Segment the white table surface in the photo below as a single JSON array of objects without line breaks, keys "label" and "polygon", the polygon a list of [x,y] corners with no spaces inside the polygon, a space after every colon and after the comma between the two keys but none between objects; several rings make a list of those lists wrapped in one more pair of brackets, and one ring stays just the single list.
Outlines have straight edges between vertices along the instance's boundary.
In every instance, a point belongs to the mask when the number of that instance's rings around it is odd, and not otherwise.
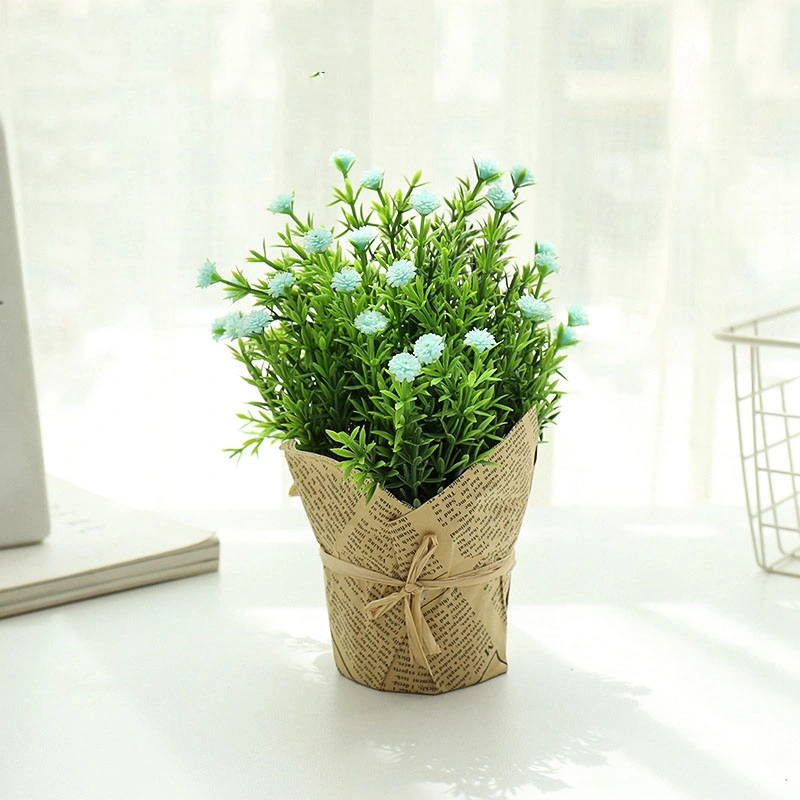
[{"label": "white table surface", "polygon": [[479,686],[436,697],[385,694],[364,688],[339,676],[333,664],[316,546],[300,515],[227,515],[221,532],[222,561],[220,574],[193,578],[0,621],[0,799],[5,800],[157,798],[204,800],[358,798],[527,798],[549,793],[566,798],[753,800],[800,797],[800,579],[762,574],[754,564],[743,510],[645,511],[581,511],[529,509],[510,592],[509,673]]}]

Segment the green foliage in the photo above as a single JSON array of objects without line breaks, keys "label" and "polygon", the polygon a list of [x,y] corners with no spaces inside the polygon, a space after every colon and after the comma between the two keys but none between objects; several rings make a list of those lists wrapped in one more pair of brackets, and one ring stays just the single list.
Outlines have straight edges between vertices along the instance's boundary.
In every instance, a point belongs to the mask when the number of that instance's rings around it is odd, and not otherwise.
[{"label": "green foliage", "polygon": [[[551,294],[544,284],[548,271],[533,263],[513,264],[508,252],[520,203],[514,186],[514,202],[502,210],[493,210],[485,198],[487,181],[463,178],[435,215],[422,216],[412,209],[412,193],[422,184],[419,172],[396,193],[355,187],[344,174],[342,188],[334,188],[332,205],[338,206],[341,218],[332,247],[319,253],[306,250],[303,237],[315,225],[310,214],[304,222],[291,209],[285,229],[278,234],[277,254],[251,249],[248,261],[266,266],[265,277],[251,282],[239,269],[217,281],[233,302],[250,296],[256,308],[266,309],[275,320],[263,330],[232,340],[231,348],[259,395],[243,418],[248,439],[232,452],[256,451],[264,439],[295,439],[298,448],[338,458],[344,472],[371,496],[378,484],[412,506],[426,501],[473,464],[486,459],[493,447],[531,407],[536,407],[542,430],[556,418],[562,391],[558,389],[559,372],[565,355],[548,323],[524,317],[516,303],[524,294],[547,302]],[[412,352],[416,339],[431,332],[444,338],[444,352],[412,381],[397,382],[386,366],[396,353]],[[354,327],[355,316],[366,310],[377,310],[390,320],[385,330],[369,335]],[[400,258],[414,263],[417,273],[406,285],[393,287],[386,282],[386,269]],[[363,279],[353,292],[335,291],[330,278],[345,266],[355,268]],[[488,330],[498,343],[482,353],[464,342],[465,334],[475,328]],[[364,251],[349,244],[349,231],[365,226],[377,228],[379,234]],[[278,297],[271,296],[269,279],[281,271],[293,273],[296,282]]]}]

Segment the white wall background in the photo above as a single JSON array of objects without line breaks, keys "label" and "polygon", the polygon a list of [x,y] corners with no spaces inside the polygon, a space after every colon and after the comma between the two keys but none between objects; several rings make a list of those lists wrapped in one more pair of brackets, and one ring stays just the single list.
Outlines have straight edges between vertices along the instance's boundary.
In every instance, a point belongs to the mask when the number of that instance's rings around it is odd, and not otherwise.
[{"label": "white wall background", "polygon": [[523,215],[523,245],[529,249],[535,236],[556,241],[563,256],[557,294],[588,306],[594,323],[568,364],[571,392],[540,460],[534,494],[537,503],[631,505],[742,502],[729,350],[711,337],[720,324],[797,302],[800,295],[800,2],[785,0],[344,0],[73,0],[0,0],[0,106],[10,130],[49,469],[121,500],[173,508],[279,507],[288,485],[277,449],[236,465],[220,451],[239,442],[235,413],[250,396],[229,353],[208,336],[208,324],[224,307],[219,295],[194,289],[196,269],[205,257],[233,267],[278,224],[264,208],[278,191],[296,189],[298,207],[322,209],[335,174],[326,162],[330,151],[345,145],[359,154],[358,169],[384,165],[390,184],[419,168],[443,191],[478,153],[530,164],[539,180]]}]

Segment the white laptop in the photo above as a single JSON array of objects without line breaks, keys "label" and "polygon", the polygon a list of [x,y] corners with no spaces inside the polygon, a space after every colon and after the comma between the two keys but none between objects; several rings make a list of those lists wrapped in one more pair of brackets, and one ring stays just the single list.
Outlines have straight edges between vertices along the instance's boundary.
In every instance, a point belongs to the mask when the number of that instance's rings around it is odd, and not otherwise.
[{"label": "white laptop", "polygon": [[49,533],[49,517],[30,341],[11,187],[9,163],[4,130],[0,121],[0,548],[41,542]]}]

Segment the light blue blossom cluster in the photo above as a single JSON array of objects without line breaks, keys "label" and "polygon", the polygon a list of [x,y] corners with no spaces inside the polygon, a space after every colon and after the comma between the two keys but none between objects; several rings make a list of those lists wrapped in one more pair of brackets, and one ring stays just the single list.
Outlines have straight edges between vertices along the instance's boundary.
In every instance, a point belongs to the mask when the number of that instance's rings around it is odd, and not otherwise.
[{"label": "light blue blossom cluster", "polygon": [[510,173],[514,187],[517,188],[533,185],[536,183],[533,175],[527,167],[522,165],[515,165],[510,168]]},{"label": "light blue blossom cluster", "polygon": [[444,349],[444,343],[443,339],[440,335],[432,333],[421,335],[415,342],[413,351],[414,355],[419,361],[423,365],[429,364],[441,357]]},{"label": "light blue blossom cluster", "polygon": [[416,275],[416,267],[413,262],[407,259],[398,259],[387,268],[387,275],[386,280],[389,286],[397,288],[407,285]]},{"label": "light blue blossom cluster", "polygon": [[490,184],[486,192],[486,198],[495,210],[504,210],[513,203],[515,196],[513,191],[503,186],[498,182]]},{"label": "light blue blossom cluster", "polygon": [[477,352],[484,352],[492,348],[497,343],[494,336],[486,329],[473,328],[464,336],[464,344],[474,347]]},{"label": "light blue blossom cluster", "polygon": [[359,272],[351,267],[344,267],[333,275],[331,279],[331,287],[337,291],[348,293],[352,293],[361,283],[361,276]]},{"label": "light blue blossom cluster", "polygon": [[[414,344],[413,353],[399,353],[392,357],[388,364],[388,371],[400,382],[411,382],[421,374],[422,366],[432,363],[441,357],[444,351],[444,341],[441,335],[429,333],[419,337]],[[486,329],[479,329],[473,328],[464,336],[464,343],[472,347],[479,352],[484,352],[495,346],[497,342],[492,334]]]},{"label": "light blue blossom cluster", "polygon": [[423,217],[434,212],[441,204],[441,200],[438,195],[429,189],[424,188],[415,190],[412,194],[410,199],[412,207]]},{"label": "light blue blossom cluster", "polygon": [[333,235],[329,230],[323,227],[315,227],[307,232],[304,238],[304,246],[306,250],[312,253],[319,253],[327,250],[333,242]]},{"label": "light blue blossom cluster", "polygon": [[589,323],[588,315],[581,305],[570,304],[565,307],[568,313],[568,326],[573,327],[588,325]]},{"label": "light blue blossom cluster", "polygon": [[273,319],[272,315],[268,311],[261,309],[257,309],[243,316],[236,328],[238,336],[245,336],[254,334],[262,331],[269,326]]},{"label": "light blue blossom cluster", "polygon": [[552,273],[557,273],[560,271],[560,267],[557,256],[549,252],[540,252],[535,253],[534,263],[542,275],[546,276]]},{"label": "light blue blossom cluster", "polygon": [[355,248],[359,250],[365,250],[369,245],[378,235],[378,230],[371,226],[364,226],[351,231],[348,238]]},{"label": "light blue blossom cluster", "polygon": [[398,382],[412,382],[421,372],[422,365],[417,357],[409,353],[404,353],[397,354],[391,358],[388,364],[388,370]]},{"label": "light blue blossom cluster", "polygon": [[263,331],[273,320],[272,314],[262,309],[256,309],[248,314],[244,314],[240,311],[231,312],[225,316],[217,319],[212,323],[212,335],[215,341],[219,341],[223,337],[233,339],[251,335]]},{"label": "light blue blossom cluster", "polygon": [[483,181],[490,181],[495,178],[499,177],[502,173],[501,169],[497,162],[490,158],[486,157],[473,158],[473,161],[477,177]]},{"label": "light blue blossom cluster", "polygon": [[271,296],[276,297],[284,295],[285,291],[295,284],[296,278],[294,274],[287,272],[279,272],[269,278],[267,285],[268,291]]},{"label": "light blue blossom cluster", "polygon": [[576,331],[571,327],[560,324],[557,333],[557,346],[560,348],[570,346],[579,343],[579,339]]},{"label": "light blue blossom cluster", "polygon": [[284,214],[291,215],[293,212],[294,192],[285,192],[277,195],[267,208],[274,214]]},{"label": "light blue blossom cluster", "polygon": [[369,310],[361,312],[357,315],[354,321],[354,325],[360,332],[368,335],[372,335],[382,331],[388,326],[388,319],[380,312],[373,310]]},{"label": "light blue blossom cluster", "polygon": [[536,253],[546,253],[551,255],[557,258],[557,251],[555,245],[551,242],[547,240],[540,240],[536,242]]},{"label": "light blue blossom cluster", "polygon": [[225,316],[215,319],[211,326],[212,335],[215,341],[217,341],[226,336],[230,336],[231,338],[238,320],[241,316],[241,312],[231,312]]},{"label": "light blue blossom cluster", "polygon": [[365,188],[378,191],[382,188],[384,177],[384,170],[380,168],[375,168],[365,171],[362,175],[360,183]]},{"label": "light blue blossom cluster", "polygon": [[216,264],[207,259],[206,259],[199,270],[197,280],[197,286],[200,288],[206,288],[212,284],[219,281],[220,277],[216,269]]},{"label": "light blue blossom cluster", "polygon": [[[422,366],[432,363],[441,357],[444,351],[444,341],[442,336],[434,333],[428,333],[419,337],[414,344],[413,355],[408,353],[400,353],[393,356],[388,365],[389,372],[400,382],[411,382],[421,374]],[[588,319],[583,307],[572,305],[567,307],[569,316],[569,325],[560,324],[556,334],[556,344],[559,349],[577,344],[579,340],[573,326],[588,324]],[[543,322],[552,318],[551,308],[545,302],[528,294],[519,299],[517,304],[524,316],[537,322]],[[498,343],[488,328],[472,328],[464,337],[464,344],[472,347],[478,352],[486,352]],[[364,330],[360,323],[361,318],[378,312],[363,312],[356,319],[356,325],[360,330]],[[381,323],[380,331],[386,327],[387,319],[378,313]]]},{"label": "light blue blossom cluster", "polygon": [[523,316],[536,322],[543,322],[552,318],[552,313],[550,308],[547,303],[531,295],[524,295],[517,300],[517,305]]},{"label": "light blue blossom cluster", "polygon": [[356,159],[356,155],[352,151],[342,148],[337,150],[330,156],[329,163],[334,166],[346,177]]}]

